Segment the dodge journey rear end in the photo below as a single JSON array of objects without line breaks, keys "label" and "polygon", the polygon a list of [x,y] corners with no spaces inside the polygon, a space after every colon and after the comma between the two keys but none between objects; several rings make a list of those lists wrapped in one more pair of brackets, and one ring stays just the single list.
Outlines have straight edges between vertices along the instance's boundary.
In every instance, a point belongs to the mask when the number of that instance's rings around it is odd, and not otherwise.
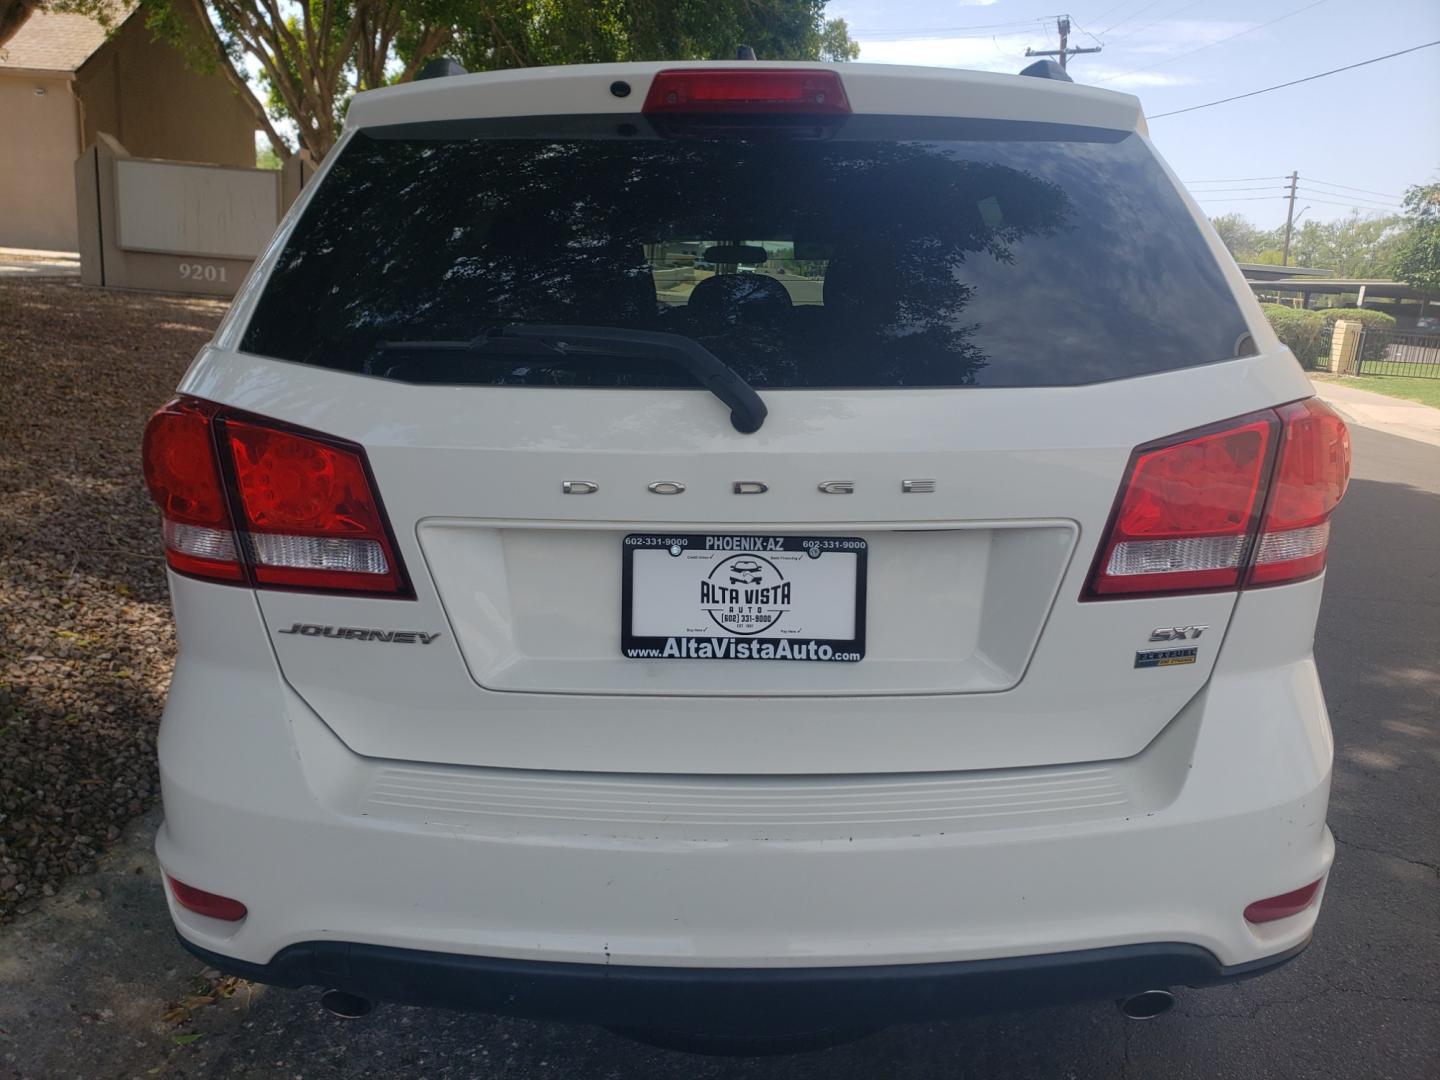
[{"label": "dodge journey rear end", "polygon": [[144,474],[160,508],[181,650],[159,740],[166,819],[157,844],[173,918],[185,946],[218,968],[277,985],[330,987],[358,997],[723,1035],[818,1030],[1234,980],[1280,965],[1308,943],[1335,846],[1325,824],[1332,742],[1311,652],[1330,521],[1348,480],[1348,435],[1266,324],[1235,266],[1148,140],[1136,99],[1050,79],[856,64],[619,64],[442,78],[358,96],[342,139],[287,217],[216,335],[146,431]]}]

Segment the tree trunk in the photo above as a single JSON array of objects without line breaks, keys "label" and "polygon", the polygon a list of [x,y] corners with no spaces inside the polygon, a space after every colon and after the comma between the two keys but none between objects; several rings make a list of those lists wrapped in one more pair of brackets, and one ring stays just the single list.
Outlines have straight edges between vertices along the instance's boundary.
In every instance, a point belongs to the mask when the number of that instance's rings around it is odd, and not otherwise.
[{"label": "tree trunk", "polygon": [[185,0],[187,8],[193,16],[197,31],[207,40],[218,68],[239,98],[251,112],[259,129],[263,130],[274,151],[282,162],[287,161],[294,153],[274,126],[263,104],[256,96],[246,80],[234,67],[219,36],[210,20],[204,0]]},{"label": "tree trunk", "polygon": [[38,0],[0,0],[0,49],[16,33],[38,6]]}]

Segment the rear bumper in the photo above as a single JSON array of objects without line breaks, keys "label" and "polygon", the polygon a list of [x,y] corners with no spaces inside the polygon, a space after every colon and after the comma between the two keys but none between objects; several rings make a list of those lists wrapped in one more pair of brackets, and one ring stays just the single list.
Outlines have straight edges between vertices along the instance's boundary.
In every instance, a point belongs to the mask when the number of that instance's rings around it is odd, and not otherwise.
[{"label": "rear bumper", "polygon": [[[477,1008],[514,999],[527,1011],[553,1009],[527,988],[567,973],[555,996],[591,1018],[634,1024],[645,1018],[578,1001],[597,986],[668,987],[703,972],[705,984],[889,986],[896,979],[895,1010],[907,1014],[1012,992],[996,972],[1046,970],[1014,994],[1031,1003],[1068,989],[1075,957],[1099,957],[1079,996],[1118,994],[1165,983],[1207,983],[1287,955],[1310,939],[1320,905],[1261,927],[1243,920],[1245,905],[1326,877],[1335,848],[1325,823],[1332,753],[1323,699],[1310,658],[1278,664],[1264,651],[1269,622],[1232,626],[1216,677],[1142,753],[1128,760],[1067,768],[867,777],[655,777],[450,768],[363,758],[346,747],[282,679],[250,594],[189,581],[176,595],[177,614],[203,603],[207,617],[180,618],[182,647],[158,744],[166,818],[156,842],[161,866],[179,881],[244,902],[250,914],[230,924],[170,906],[181,937],[222,966],[286,984],[318,982],[385,999],[424,1000],[454,983]],[[341,943],[348,967],[332,975],[315,943]],[[889,988],[867,995],[884,1011]]]},{"label": "rear bumper", "polygon": [[304,942],[285,948],[268,964],[246,963],[199,947],[181,938],[182,944],[203,961],[224,972],[275,986],[336,988],[375,1001],[455,1008],[527,1017],[720,1034],[839,1030],[1108,998],[1181,985],[1199,987],[1237,981],[1274,970],[1303,951],[1309,939],[1278,954],[1226,967],[1204,948],[1180,943],[1141,944],[1045,955],[929,964],[790,969],[722,969],[627,966],[510,960],[339,942]]}]

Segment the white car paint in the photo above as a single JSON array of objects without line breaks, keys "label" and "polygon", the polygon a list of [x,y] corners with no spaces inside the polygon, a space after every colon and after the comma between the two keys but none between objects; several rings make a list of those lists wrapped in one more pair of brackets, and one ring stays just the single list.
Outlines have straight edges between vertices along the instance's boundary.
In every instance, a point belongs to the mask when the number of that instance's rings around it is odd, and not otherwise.
[{"label": "white car paint", "polygon": [[[222,955],[262,964],[291,943],[329,939],[493,957],[697,968],[874,965],[1017,956],[1147,942],[1191,942],[1232,966],[1274,955],[1307,941],[1319,907],[1258,927],[1240,917],[1246,903],[1325,877],[1335,849],[1325,825],[1331,738],[1310,649],[1323,578],[1261,590],[1085,603],[1078,600],[1131,449],[1156,438],[1311,395],[1194,203],[1189,204],[1244,313],[1259,351],[1224,363],[1090,386],[942,391],[791,390],[766,394],[772,414],[759,434],[738,436],[708,392],[410,386],[241,353],[237,342],[279,252],[326,171],[287,216],[215,338],[184,377],[181,392],[356,442],[365,448],[417,595],[413,602],[237,588],[170,576],[181,650],[159,743],[166,816],[157,847],[167,874],[245,902],[250,915],[233,925],[170,906],[183,938]],[[616,656],[618,544],[628,532],[757,531],[865,537],[871,542],[870,648],[862,664],[824,666],[632,661]],[[657,63],[511,72],[395,87],[356,98],[346,129],[440,118],[640,110]],[[844,64],[843,79],[856,112],[998,117],[1144,130],[1135,98],[1082,87],[974,73]],[[1161,672],[1131,666],[1155,627],[1207,626],[1195,664]],[[369,648],[277,632],[298,623],[438,633],[427,646]],[[652,481],[683,481],[683,496],[655,498]],[[760,479],[764,496],[735,497],[732,482]],[[855,495],[836,499],[817,484],[853,480]],[[621,77],[634,85],[627,99],[596,95]],[[902,479],[935,479],[934,493],[904,493]],[[563,494],[565,479],[597,485],[584,499]]]}]

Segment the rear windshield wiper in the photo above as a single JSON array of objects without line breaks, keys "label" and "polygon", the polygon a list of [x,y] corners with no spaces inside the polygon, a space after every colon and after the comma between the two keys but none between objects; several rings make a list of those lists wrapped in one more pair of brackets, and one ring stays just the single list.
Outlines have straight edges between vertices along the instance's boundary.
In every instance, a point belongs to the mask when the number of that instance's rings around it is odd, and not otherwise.
[{"label": "rear windshield wiper", "polygon": [[378,341],[375,347],[381,351],[456,352],[524,351],[540,355],[563,356],[580,353],[598,353],[668,361],[682,367],[730,408],[733,427],[743,433],[752,433],[760,429],[769,411],[757,392],[735,371],[697,341],[683,335],[615,327],[581,325],[512,323],[469,340],[449,341]]}]

